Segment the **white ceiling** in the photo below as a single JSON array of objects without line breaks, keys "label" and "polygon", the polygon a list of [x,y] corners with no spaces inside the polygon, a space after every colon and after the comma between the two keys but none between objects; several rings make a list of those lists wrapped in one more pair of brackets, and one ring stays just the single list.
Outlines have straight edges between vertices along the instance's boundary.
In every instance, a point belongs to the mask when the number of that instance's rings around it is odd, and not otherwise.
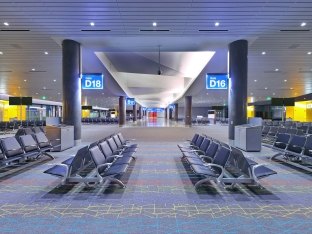
[{"label": "white ceiling", "polygon": [[[239,39],[247,39],[249,43],[249,62],[248,75],[249,79],[248,92],[257,99],[263,99],[267,96],[274,96],[279,97],[300,95],[312,92],[312,55],[307,54],[312,48],[312,2],[307,0],[297,1],[292,0],[266,1],[197,1],[187,0],[181,1],[171,0],[141,1],[118,0],[106,1],[73,1],[69,0],[39,1],[30,1],[18,0],[14,1],[0,1],[0,49],[3,53],[0,57],[0,93],[29,95],[39,98],[45,95],[49,100],[61,101],[61,52],[60,41],[67,38],[76,40],[82,44],[83,50],[83,72],[103,72],[107,75],[108,82],[114,87],[97,93],[86,92],[82,93],[92,105],[107,106],[117,105],[117,96],[122,94],[122,90],[112,81],[106,69],[99,61],[94,52],[152,52],[157,55],[158,45],[165,52],[202,51],[216,51],[216,58],[219,50],[225,50],[229,42]],[[191,91],[186,92],[194,97],[193,102],[214,104],[212,100],[204,89],[197,90],[191,87]],[[215,93],[212,97],[218,100],[218,94],[224,99],[224,94]],[[157,31],[151,26],[154,21],[158,22]],[[208,64],[207,70],[218,73]],[[216,21],[221,22],[219,27],[213,26]],[[95,23],[95,28],[88,25],[91,21]],[[201,30],[228,30],[226,31],[199,31]],[[8,22],[11,26],[5,26],[2,22]],[[305,27],[299,26],[303,22],[307,22]],[[8,30],[30,30],[28,31],[6,31]],[[193,86],[202,87],[194,82]],[[48,50],[49,54],[45,56],[44,52]],[[262,55],[261,51],[266,51],[266,55]],[[37,71],[30,71],[33,67]],[[279,71],[275,72],[276,67]]]}]

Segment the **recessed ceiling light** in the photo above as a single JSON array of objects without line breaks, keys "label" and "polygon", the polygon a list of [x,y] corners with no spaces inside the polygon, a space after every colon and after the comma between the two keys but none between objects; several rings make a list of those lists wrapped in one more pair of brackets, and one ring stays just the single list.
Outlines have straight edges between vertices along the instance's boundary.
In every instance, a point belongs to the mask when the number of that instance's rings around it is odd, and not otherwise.
[{"label": "recessed ceiling light", "polygon": [[309,55],[311,55],[312,53],[310,50],[309,52],[306,53]]},{"label": "recessed ceiling light", "polygon": [[257,80],[254,80],[254,82],[257,82]]},{"label": "recessed ceiling light", "polygon": [[271,94],[274,95],[275,95],[275,93]]},{"label": "recessed ceiling light", "polygon": [[153,27],[155,27],[157,26],[157,22],[153,22],[152,26],[153,24]]},{"label": "recessed ceiling light", "polygon": [[265,87],[265,91],[266,90],[269,88]]},{"label": "recessed ceiling light", "polygon": [[35,68],[30,69],[33,71],[35,71]]},{"label": "recessed ceiling light", "polygon": [[90,22],[90,26],[93,26],[91,27],[95,26],[95,23],[94,22]]},{"label": "recessed ceiling light", "polygon": [[263,50],[261,54],[264,55],[267,53],[264,51]]},{"label": "recessed ceiling light", "polygon": [[54,79],[53,82],[56,82],[56,79]]},{"label": "recessed ceiling light", "polygon": [[299,25],[302,27],[306,26],[306,22],[303,22]]},{"label": "recessed ceiling light", "polygon": [[276,72],[280,70],[278,69],[277,67],[275,70]]},{"label": "recessed ceiling light", "polygon": [[291,90],[293,90],[292,86],[290,89]]},{"label": "recessed ceiling light", "polygon": [[43,87],[44,90],[46,90],[46,87]]},{"label": "recessed ceiling light", "polygon": [[24,78],[24,82],[27,82],[26,78],[25,80]]},{"label": "recessed ceiling light", "polygon": [[60,93],[57,94],[60,95]]},{"label": "recessed ceiling light", "polygon": [[4,52],[0,51],[0,55],[3,55],[3,53]]},{"label": "recessed ceiling light", "polygon": [[284,81],[285,82],[287,82],[286,78]]},{"label": "recessed ceiling light", "polygon": [[221,24],[219,22],[215,22],[214,26],[215,24],[215,27],[217,27]]},{"label": "recessed ceiling light", "polygon": [[250,95],[253,95],[253,93],[250,93]]},{"label": "recessed ceiling light", "polygon": [[43,53],[46,55],[50,54],[46,51]]},{"label": "recessed ceiling light", "polygon": [[37,95],[38,95],[38,93],[34,93]]},{"label": "recessed ceiling light", "polygon": [[2,23],[6,26],[9,26],[9,23],[7,22]]}]

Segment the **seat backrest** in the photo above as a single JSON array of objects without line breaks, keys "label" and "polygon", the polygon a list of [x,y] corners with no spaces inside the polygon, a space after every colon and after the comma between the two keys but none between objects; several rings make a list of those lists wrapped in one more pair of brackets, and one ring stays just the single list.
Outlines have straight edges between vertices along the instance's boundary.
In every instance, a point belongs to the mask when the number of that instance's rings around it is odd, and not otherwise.
[{"label": "seat backrest", "polygon": [[104,164],[106,159],[99,147],[97,144],[96,146],[95,146],[91,148],[89,148],[90,155],[92,159],[96,166],[96,167],[102,164]]},{"label": "seat backrest", "polygon": [[245,175],[250,176],[250,166],[242,151],[234,147],[231,148],[231,153],[227,163],[230,167],[235,168],[235,171],[239,171],[240,174],[244,174]]},{"label": "seat backrest", "polygon": [[297,133],[297,129],[295,128],[289,128],[287,131],[288,134],[294,134],[295,135]]},{"label": "seat backrest", "polygon": [[306,135],[306,131],[305,131],[302,129],[298,129],[296,135],[301,135],[302,136]]},{"label": "seat backrest", "polygon": [[293,152],[297,153],[301,153],[305,144],[306,140],[306,137],[303,136],[293,135],[286,149]]},{"label": "seat backrest", "polygon": [[306,141],[303,152],[304,155],[312,157],[312,135],[309,135],[306,139]]},{"label": "seat backrest", "polygon": [[2,147],[0,147],[0,160],[4,159],[5,157],[5,156],[2,150]]},{"label": "seat backrest", "polygon": [[39,132],[39,133],[34,134],[35,139],[37,142],[40,148],[46,147],[51,145],[50,144],[50,143],[48,139],[44,133],[43,132]]},{"label": "seat backrest", "polygon": [[126,141],[121,133],[119,133],[117,134],[119,138],[123,145],[124,144],[126,143]]},{"label": "seat backrest", "polygon": [[192,144],[195,144],[199,136],[200,135],[196,133],[196,135],[195,133],[191,141]]},{"label": "seat backrest", "polygon": [[270,127],[270,130],[268,134],[271,135],[275,135],[277,133],[278,129],[278,127],[272,127],[274,126]]},{"label": "seat backrest", "polygon": [[307,134],[312,134],[312,126],[310,126],[307,131]]},{"label": "seat backrest", "polygon": [[281,127],[278,129],[278,133],[286,133],[287,132],[287,128]]},{"label": "seat backrest", "polygon": [[262,130],[262,134],[264,135],[268,133],[270,129],[270,127],[268,126],[264,126]]},{"label": "seat backrest", "polygon": [[78,150],[72,161],[70,167],[69,165],[70,171],[70,175],[74,175],[75,174],[82,169],[83,165],[85,165],[84,161],[90,161],[90,156],[89,149],[88,151],[89,146],[86,146]]},{"label": "seat backrest", "polygon": [[117,149],[118,151],[118,148],[113,138],[108,138],[107,141],[112,151],[115,152]]},{"label": "seat backrest", "polygon": [[205,152],[205,155],[211,158],[215,158],[214,157],[218,149],[219,145],[220,144],[215,143],[217,142],[211,141],[210,144]]},{"label": "seat backrest", "polygon": [[9,137],[1,140],[1,143],[5,154],[8,158],[11,157],[19,155],[24,154],[24,152],[21,146],[15,137]]},{"label": "seat backrest", "polygon": [[206,151],[210,143],[210,139],[206,138],[205,138],[199,148],[201,150],[204,152]]},{"label": "seat backrest", "polygon": [[199,136],[196,141],[194,145],[198,147],[200,147],[201,143],[203,142],[204,138],[203,136]]},{"label": "seat backrest", "polygon": [[23,136],[19,136],[20,141],[23,147],[25,152],[29,152],[31,151],[38,150],[38,146],[36,141],[35,140],[32,136],[33,135],[21,135]]},{"label": "seat backrest", "polygon": [[118,148],[124,147],[123,146],[123,145],[118,136],[116,135],[115,135],[111,138],[113,138]]},{"label": "seat backrest", "polygon": [[99,143],[99,146],[103,153],[106,158],[112,156],[113,154],[113,153],[107,141],[103,141]]},{"label": "seat backrest", "polygon": [[217,152],[212,161],[213,164],[216,164],[221,166],[224,167],[230,155],[231,150],[222,146],[221,146],[219,150]]},{"label": "seat backrest", "polygon": [[281,149],[285,149],[286,148],[288,143],[290,139],[290,134],[284,133],[279,133],[278,135],[277,133],[277,137],[276,140],[273,145],[273,146]]},{"label": "seat backrest", "polygon": [[42,132],[41,128],[37,126],[35,127],[32,128],[32,129],[34,133],[37,133]]}]

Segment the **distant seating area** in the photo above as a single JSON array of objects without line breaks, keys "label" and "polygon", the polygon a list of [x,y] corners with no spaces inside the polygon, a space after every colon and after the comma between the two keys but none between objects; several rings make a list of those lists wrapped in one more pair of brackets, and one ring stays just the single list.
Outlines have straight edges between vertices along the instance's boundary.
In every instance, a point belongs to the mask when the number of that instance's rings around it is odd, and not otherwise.
[{"label": "distant seating area", "polygon": [[188,164],[194,173],[202,178],[195,185],[196,190],[204,183],[213,181],[217,184],[223,187],[233,188],[238,184],[244,184],[261,186],[259,180],[261,179],[278,173],[263,165],[258,164],[254,161],[245,157],[243,153],[239,150],[215,139],[203,135],[195,134],[192,139],[178,146],[182,154],[182,160]]},{"label": "distant seating area", "polygon": [[15,131],[20,128],[35,127],[41,127],[46,126],[46,122],[43,120],[27,120],[23,121],[16,121],[4,122],[0,122],[0,134],[4,134],[11,133]]},{"label": "distant seating area", "polygon": [[118,124],[118,118],[82,118],[82,123],[87,124]]},{"label": "distant seating area", "polygon": [[124,184],[119,178],[121,176],[127,171],[131,162],[135,159],[135,155],[137,148],[137,144],[131,144],[127,139],[126,141],[120,132],[104,138],[78,150],[75,156],[68,159],[59,164],[52,167],[43,172],[52,175],[61,178],[61,185],[72,183],[83,183],[87,186],[105,185],[106,186],[113,182],[118,183],[122,188],[126,188]]},{"label": "distant seating area", "polygon": [[265,144],[263,145],[273,149],[276,153],[269,159],[273,160],[277,159],[278,160],[296,167],[312,172],[312,135],[298,135],[287,133],[282,133],[278,132],[274,140],[271,144]]},{"label": "distant seating area", "polygon": [[14,164],[14,165],[31,160],[35,160],[39,158],[44,155],[45,155],[53,159],[55,158],[47,152],[52,150],[53,146],[52,145],[43,132],[36,133],[32,132],[31,134],[25,134],[16,136],[8,137],[0,139],[0,167],[6,167],[10,166]]}]

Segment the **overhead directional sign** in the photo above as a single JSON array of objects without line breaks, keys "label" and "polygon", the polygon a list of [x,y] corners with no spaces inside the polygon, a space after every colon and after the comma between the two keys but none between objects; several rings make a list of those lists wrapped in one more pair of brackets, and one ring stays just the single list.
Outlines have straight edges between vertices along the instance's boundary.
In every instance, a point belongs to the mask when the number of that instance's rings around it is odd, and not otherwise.
[{"label": "overhead directional sign", "polygon": [[91,74],[82,74],[81,85],[83,90],[84,89],[103,89],[104,87],[103,78],[103,74],[99,73],[95,73]]},{"label": "overhead directional sign", "polygon": [[226,74],[207,74],[206,79],[206,89],[228,89],[228,75]]},{"label": "overhead directional sign", "polygon": [[135,105],[136,103],[134,98],[127,98],[126,101],[126,105]]}]

